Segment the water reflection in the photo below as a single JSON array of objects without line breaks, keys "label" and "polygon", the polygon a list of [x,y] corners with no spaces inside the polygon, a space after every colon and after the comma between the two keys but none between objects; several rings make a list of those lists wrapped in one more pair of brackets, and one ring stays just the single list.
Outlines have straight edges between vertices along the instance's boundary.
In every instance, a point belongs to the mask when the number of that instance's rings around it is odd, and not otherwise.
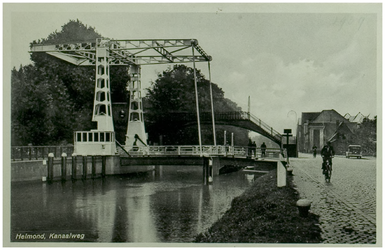
[{"label": "water reflection", "polygon": [[49,233],[81,233],[86,235],[83,241],[108,242],[191,242],[197,234],[204,231],[223,215],[230,205],[233,198],[240,195],[258,177],[240,172],[216,176],[212,185],[202,185],[202,167],[160,166],[153,171],[145,174],[118,176],[110,176],[105,179],[86,180],[73,182],[69,181],[64,183],[56,182],[51,184],[43,183],[22,183],[12,184],[11,197],[11,223],[12,241],[15,241],[15,235],[22,232]]}]

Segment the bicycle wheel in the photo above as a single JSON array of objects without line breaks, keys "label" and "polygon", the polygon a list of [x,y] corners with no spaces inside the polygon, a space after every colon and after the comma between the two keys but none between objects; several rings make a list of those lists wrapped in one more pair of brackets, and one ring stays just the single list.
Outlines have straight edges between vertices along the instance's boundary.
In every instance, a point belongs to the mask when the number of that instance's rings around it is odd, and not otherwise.
[{"label": "bicycle wheel", "polygon": [[327,172],[328,178],[328,182],[330,182],[332,173],[332,169],[331,171],[330,166]]}]

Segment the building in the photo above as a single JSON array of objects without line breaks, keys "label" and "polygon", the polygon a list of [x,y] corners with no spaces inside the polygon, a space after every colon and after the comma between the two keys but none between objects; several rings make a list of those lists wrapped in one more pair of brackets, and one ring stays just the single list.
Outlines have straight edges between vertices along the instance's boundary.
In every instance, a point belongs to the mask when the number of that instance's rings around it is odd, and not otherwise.
[{"label": "building", "polygon": [[331,141],[334,148],[337,154],[344,154],[349,144],[353,144],[356,139],[355,131],[358,127],[358,123],[351,121],[332,109],[333,110],[324,110],[321,112],[309,112],[303,113],[297,129],[298,147],[299,152],[311,152],[313,145],[317,147],[318,153],[327,142],[327,141]]}]

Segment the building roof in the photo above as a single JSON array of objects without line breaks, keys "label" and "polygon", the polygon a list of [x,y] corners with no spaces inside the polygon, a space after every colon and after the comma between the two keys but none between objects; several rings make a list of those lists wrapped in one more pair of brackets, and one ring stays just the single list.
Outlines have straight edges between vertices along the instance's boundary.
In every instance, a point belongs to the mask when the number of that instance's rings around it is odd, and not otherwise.
[{"label": "building roof", "polygon": [[357,115],[353,116],[348,113],[344,115],[346,116],[343,116],[351,122],[362,123],[365,118],[369,118],[369,114],[368,116],[364,116],[360,111]]},{"label": "building roof", "polygon": [[328,137],[328,141],[334,142],[333,141],[337,140],[337,135],[340,133],[345,133],[354,134],[353,132],[346,123],[340,123],[333,135],[329,138]]},{"label": "building roof", "polygon": [[327,123],[339,121],[343,122],[347,122],[349,121],[336,111],[332,109],[333,110],[324,110],[318,115],[316,119],[313,120],[313,122],[318,123]]},{"label": "building roof", "polygon": [[302,124],[306,122],[306,121],[310,121],[310,122],[314,120],[317,116],[318,117],[321,112],[306,112],[304,113],[303,111],[302,116]]},{"label": "building roof", "polygon": [[326,123],[338,121],[350,121],[344,117],[336,111],[333,109],[330,110],[324,110],[321,112],[306,112],[302,113],[302,123],[308,121],[312,123]]}]

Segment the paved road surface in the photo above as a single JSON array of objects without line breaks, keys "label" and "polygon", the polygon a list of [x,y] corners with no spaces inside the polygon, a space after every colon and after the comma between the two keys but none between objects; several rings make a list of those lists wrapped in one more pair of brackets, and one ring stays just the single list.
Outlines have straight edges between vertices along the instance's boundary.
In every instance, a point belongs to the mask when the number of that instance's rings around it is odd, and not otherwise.
[{"label": "paved road surface", "polygon": [[[376,243],[376,183],[377,179],[376,158],[370,157],[359,159],[352,158],[350,159],[340,156],[336,156],[333,160],[333,171],[330,183],[326,183],[322,174],[321,166],[322,160],[320,156],[314,157],[309,154],[300,154],[299,158],[291,158],[290,162],[293,167],[294,182],[297,187],[301,197],[312,201],[311,212],[320,216],[320,225],[324,242],[330,244],[372,244]],[[380,175],[378,181],[382,181]]]}]

